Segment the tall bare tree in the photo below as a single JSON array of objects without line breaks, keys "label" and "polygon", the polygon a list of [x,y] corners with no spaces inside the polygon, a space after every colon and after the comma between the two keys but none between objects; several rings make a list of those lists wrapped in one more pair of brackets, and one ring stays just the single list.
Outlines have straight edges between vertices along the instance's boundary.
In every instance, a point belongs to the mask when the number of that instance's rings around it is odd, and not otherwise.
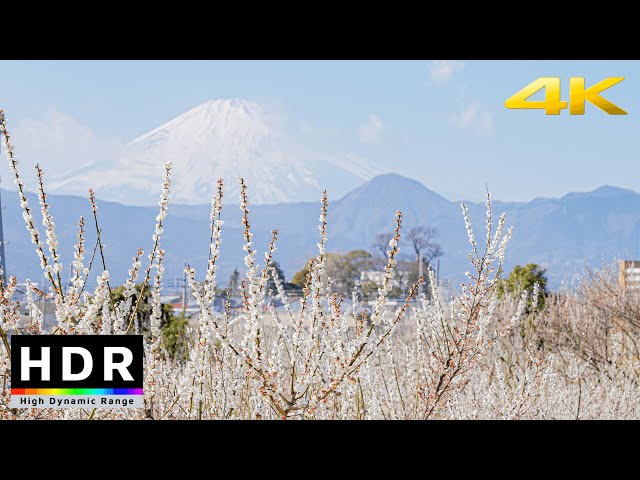
[{"label": "tall bare tree", "polygon": [[[429,265],[434,258],[441,256],[443,252],[439,244],[435,240],[439,235],[437,228],[429,226],[418,226],[410,229],[407,235],[407,239],[412,246],[416,255],[416,260],[418,268],[418,275],[424,277],[423,265]],[[423,290],[423,284],[421,283],[418,290],[418,294],[422,296]],[[429,288],[427,292],[429,295]]]},{"label": "tall bare tree", "polygon": [[416,255],[416,260],[419,261],[420,254],[422,256],[424,263],[429,264],[435,258],[443,255],[443,252],[439,243],[435,242],[439,235],[437,228],[429,226],[418,226],[410,229],[407,235],[408,240],[412,246]]},{"label": "tall bare tree", "polygon": [[371,246],[373,250],[376,250],[381,252],[385,259],[388,259],[388,254],[387,250],[389,247],[389,242],[394,236],[393,232],[383,232],[385,233],[380,233],[375,236]]}]

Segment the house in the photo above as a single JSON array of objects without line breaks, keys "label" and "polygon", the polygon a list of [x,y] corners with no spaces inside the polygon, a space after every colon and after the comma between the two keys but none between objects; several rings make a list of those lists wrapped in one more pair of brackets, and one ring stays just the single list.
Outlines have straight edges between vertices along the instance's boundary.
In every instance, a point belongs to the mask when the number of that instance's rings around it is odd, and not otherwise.
[{"label": "house", "polygon": [[640,287],[640,261],[634,260],[619,260],[619,284],[624,288],[636,289]]},{"label": "house", "polygon": [[[379,285],[383,283],[385,275],[384,270],[368,270],[360,272],[360,284],[362,285],[368,282],[372,282]],[[391,287],[399,288],[403,290],[408,288],[411,271],[409,270],[404,270],[396,269],[391,282]]]}]

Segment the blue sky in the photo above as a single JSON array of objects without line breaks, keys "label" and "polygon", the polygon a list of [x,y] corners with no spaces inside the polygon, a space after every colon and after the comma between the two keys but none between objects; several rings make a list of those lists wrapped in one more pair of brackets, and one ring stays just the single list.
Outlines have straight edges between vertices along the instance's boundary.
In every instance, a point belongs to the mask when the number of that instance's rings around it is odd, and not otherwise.
[{"label": "blue sky", "polygon": [[[72,170],[96,156],[114,154],[121,145],[205,101],[233,97],[257,101],[280,113],[292,125],[306,125],[322,134],[322,143],[337,151],[351,152],[376,164],[382,170],[407,175],[451,199],[480,199],[487,182],[496,199],[524,201],[541,196],[561,196],[567,192],[591,190],[607,183],[640,191],[640,163],[636,161],[640,140],[638,129],[640,61],[467,61],[28,61],[0,61],[0,108],[4,109],[12,130],[19,131],[22,143],[15,146],[22,159],[39,161],[48,169]],[[542,75],[562,78],[562,98],[567,101],[569,76],[584,76],[588,86],[608,77],[621,76],[627,79],[602,95],[630,113],[625,116],[610,116],[588,103],[585,116],[572,116],[565,110],[558,116],[548,116],[539,110],[507,110],[503,103],[508,97]],[[8,171],[3,160],[0,172],[5,179]]]}]

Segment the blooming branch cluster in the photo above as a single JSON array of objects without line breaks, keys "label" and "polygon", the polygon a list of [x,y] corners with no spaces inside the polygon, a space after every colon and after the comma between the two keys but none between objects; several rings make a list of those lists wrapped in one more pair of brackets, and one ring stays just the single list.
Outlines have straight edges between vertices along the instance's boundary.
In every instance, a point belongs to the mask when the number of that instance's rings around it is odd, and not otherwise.
[{"label": "blooming branch cluster", "polygon": [[[240,200],[246,273],[242,283],[242,312],[232,312],[230,297],[226,297],[222,311],[216,307],[222,239],[223,181],[219,180],[211,203],[208,258],[202,281],[192,265],[185,268],[190,293],[197,307],[192,317],[176,319],[185,328],[179,335],[182,348],[171,353],[165,331],[168,313],[162,302],[165,250],[159,247],[168,211],[172,166],[165,164],[159,206],[144,275],[140,275],[144,250],[137,248],[124,285],[112,291],[94,191],[89,191],[97,239],[87,264],[85,218],[79,219],[70,277],[65,289],[60,248],[41,169],[36,167],[39,200],[45,234],[42,239],[28,204],[4,115],[0,110],[0,131],[15,180],[25,223],[50,289],[27,281],[23,305],[16,300],[17,278],[0,283],[0,419],[26,418],[275,419],[568,418],[639,418],[640,371],[638,367],[640,324],[640,292],[622,291],[609,274],[594,274],[574,291],[547,298],[543,309],[538,307],[539,286],[513,297],[498,298],[497,290],[512,229],[505,230],[504,213],[495,226],[490,195],[487,191],[484,247],[477,242],[466,204],[461,206],[470,247],[470,270],[457,298],[445,302],[432,269],[412,286],[403,300],[390,302],[403,224],[402,212],[397,212],[377,296],[367,303],[353,291],[350,299],[337,293],[327,268],[329,201],[325,191],[320,199],[318,254],[309,262],[301,295],[290,291],[276,270],[278,231],[274,229],[264,256],[258,257],[251,230],[248,186],[240,178]],[[11,333],[48,334],[140,334],[144,336],[144,409],[101,410],[9,409]],[[54,305],[57,325],[47,331],[41,306]],[[85,291],[89,276],[98,277],[95,291]],[[417,295],[422,284],[428,287],[429,296]]]}]

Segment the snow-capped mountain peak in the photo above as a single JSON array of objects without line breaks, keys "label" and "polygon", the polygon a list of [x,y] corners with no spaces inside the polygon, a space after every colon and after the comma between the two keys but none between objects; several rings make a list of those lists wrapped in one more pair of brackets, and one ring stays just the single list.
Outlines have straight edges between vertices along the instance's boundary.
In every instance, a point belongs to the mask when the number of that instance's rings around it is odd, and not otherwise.
[{"label": "snow-capped mountain peak", "polygon": [[249,187],[250,200],[254,203],[274,203],[320,199],[321,189],[328,188],[335,198],[378,172],[363,160],[356,166],[348,153],[341,158],[314,151],[303,144],[295,134],[289,132],[279,117],[258,103],[239,99],[219,99],[208,101],[193,108],[127,144],[116,168],[111,167],[92,169],[76,176],[71,183],[90,183],[105,199],[116,200],[128,204],[150,204],[156,201],[164,164],[170,160],[174,167],[172,194],[172,202],[188,204],[208,203],[215,191],[217,178],[223,178],[225,185],[225,200],[237,204],[239,191],[238,178],[242,176]]},{"label": "snow-capped mountain peak", "polygon": [[179,116],[141,136],[130,142],[129,146],[147,148],[157,142],[161,142],[169,137],[170,132],[175,137],[205,138],[223,134],[240,134],[244,133],[261,134],[268,134],[268,128],[263,119],[264,111],[257,103],[236,99],[224,99],[220,100],[210,100],[191,109]]}]

